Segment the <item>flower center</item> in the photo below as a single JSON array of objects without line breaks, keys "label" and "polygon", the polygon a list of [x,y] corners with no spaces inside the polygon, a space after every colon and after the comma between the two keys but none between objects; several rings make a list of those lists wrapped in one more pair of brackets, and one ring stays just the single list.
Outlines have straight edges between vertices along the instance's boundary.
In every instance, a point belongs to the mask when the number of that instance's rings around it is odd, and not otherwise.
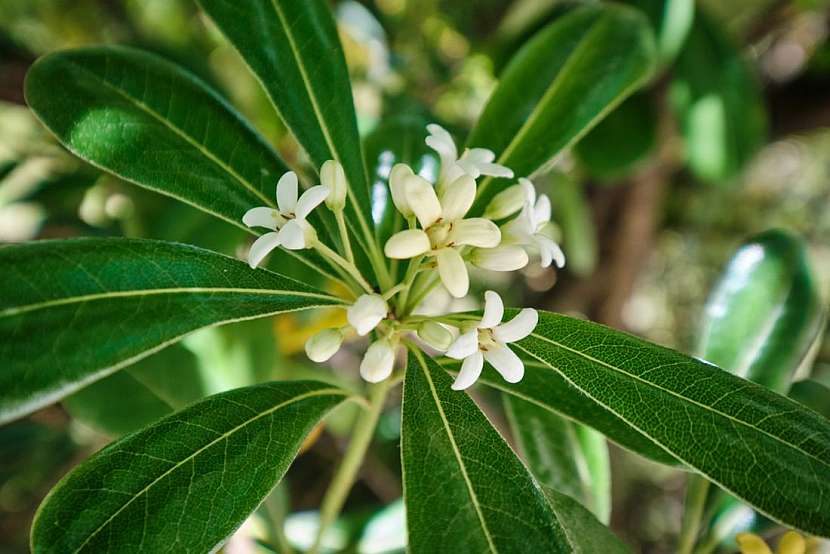
[{"label": "flower center", "polygon": [[447,243],[448,238],[452,228],[452,222],[446,222],[440,219],[426,230],[427,235],[429,238],[431,246],[434,250],[452,245]]},{"label": "flower center", "polygon": [[479,350],[485,352],[492,349],[498,345],[493,332],[493,329],[489,328],[481,328],[477,330],[478,332],[478,338]]}]

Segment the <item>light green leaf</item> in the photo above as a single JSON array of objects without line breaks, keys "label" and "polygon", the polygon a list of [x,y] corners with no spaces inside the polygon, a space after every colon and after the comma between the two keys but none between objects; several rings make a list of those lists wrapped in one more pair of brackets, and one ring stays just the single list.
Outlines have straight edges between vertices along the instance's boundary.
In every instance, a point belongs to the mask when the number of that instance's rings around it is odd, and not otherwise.
[{"label": "light green leaf", "polygon": [[589,276],[596,267],[598,254],[597,233],[592,211],[587,199],[585,187],[571,175],[561,172],[553,171],[537,180],[536,185],[550,195],[554,208],[554,220],[560,226],[562,233],[562,246],[567,255],[568,272],[578,276]]},{"label": "light green leaf", "polygon": [[547,486],[543,486],[543,491],[551,507],[559,519],[569,538],[573,554],[593,554],[597,553],[610,554],[625,554],[631,552],[629,548],[595,517],[593,513],[571,497]]},{"label": "light green leaf", "polygon": [[[624,6],[608,4],[578,8],[556,20],[539,32],[519,51],[506,68],[477,125],[468,139],[468,146],[489,148],[497,153],[499,162],[513,169],[517,176],[529,176],[547,164],[564,149],[575,143],[617,105],[648,80],[654,69],[656,55],[653,35],[647,20],[636,10]],[[493,195],[511,182],[507,180],[486,179],[480,184],[478,205],[483,208]]]},{"label": "light green leaf", "polygon": [[531,336],[516,344],[518,351],[536,360],[544,369],[527,368],[530,375],[541,374],[557,381],[563,378],[578,393],[587,396],[701,474],[765,514],[792,527],[823,536],[830,535],[830,421],[786,398],[704,362],[593,323],[542,312],[539,324]]},{"label": "light green leaf", "polygon": [[410,552],[569,552],[565,534],[533,478],[468,395],[450,389],[452,381],[443,369],[420,351],[411,351],[404,384],[401,432],[401,450]]},{"label": "light green leaf", "polygon": [[672,61],[679,52],[687,38],[693,23],[695,12],[695,0],[623,0],[623,2],[641,10],[647,15],[655,30],[659,55],[662,64],[666,64]]},{"label": "light green leaf", "polygon": [[260,82],[282,118],[305,149],[317,169],[330,158],[342,163],[349,185],[347,223],[361,246],[355,254],[368,252],[371,259],[382,260],[373,239],[369,186],[357,126],[348,73],[333,16],[324,0],[248,0],[244,2],[228,2],[224,0],[197,0],[199,4],[242,56]]},{"label": "light green leaf", "polygon": [[260,503],[280,480],[295,456],[306,434],[330,410],[346,398],[346,392],[312,380],[265,384],[231,391],[207,398],[107,447],[73,470],[52,490],[38,510],[31,529],[32,552],[214,552]]},{"label": "light green leaf", "polygon": [[576,499],[594,513],[598,519],[606,523],[610,515],[610,469],[607,445],[603,436],[593,430],[572,422],[557,414],[514,396],[503,395],[505,410],[517,447],[531,471],[540,483]]},{"label": "light green leaf", "polygon": [[820,327],[822,307],[815,277],[802,241],[789,233],[779,230],[770,230],[749,239],[737,250],[727,265],[706,304],[697,351],[699,356],[735,374],[765,386],[780,393],[786,393],[794,373],[809,349]]},{"label": "light green leaf", "polygon": [[732,179],[742,170],[764,142],[766,133],[766,114],[759,82],[751,67],[729,37],[725,35],[722,27],[712,22],[702,10],[698,10],[688,41],[677,59],[671,91],[672,102],[678,114],[685,143],[687,163],[696,176],[705,181],[718,182]]},{"label": "light green leaf", "polygon": [[340,300],[295,281],[263,269],[252,270],[243,262],[194,247],[156,241],[132,239],[79,239],[55,241],[43,241],[0,247],[0,265],[6,270],[0,293],[0,359],[4,360],[0,377],[0,422],[5,422],[46,405],[171,344],[198,328],[303,309],[340,304]]}]

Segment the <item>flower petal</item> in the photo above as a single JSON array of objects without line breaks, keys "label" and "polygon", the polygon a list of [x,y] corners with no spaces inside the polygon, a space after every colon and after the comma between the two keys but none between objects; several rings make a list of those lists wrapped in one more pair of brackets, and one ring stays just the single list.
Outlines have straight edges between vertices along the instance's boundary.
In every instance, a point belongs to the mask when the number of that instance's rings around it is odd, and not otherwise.
[{"label": "flower petal", "polygon": [[489,219],[496,220],[504,219],[520,211],[526,203],[526,194],[521,185],[517,184],[507,188],[495,195],[489,203],[483,216]]},{"label": "flower petal", "polygon": [[297,176],[292,170],[282,175],[277,184],[276,192],[279,211],[283,214],[292,214],[295,210],[297,204],[298,192],[298,180]]},{"label": "flower petal", "polygon": [[527,205],[532,207],[535,205],[536,197],[536,192],[535,187],[529,179],[525,178],[519,178],[518,181],[522,188],[525,195]]},{"label": "flower petal", "polygon": [[430,124],[426,127],[430,135],[425,139],[425,143],[439,154],[442,159],[451,157],[454,162],[457,158],[457,149],[454,141],[449,132],[439,125],[435,124]]},{"label": "flower petal", "polygon": [[283,226],[279,232],[280,243],[287,249],[292,250],[299,250],[309,247],[307,237],[309,225],[303,220],[294,219],[289,221]]},{"label": "flower petal", "polygon": [[461,334],[450,346],[446,353],[447,356],[454,359],[464,359],[478,351],[478,335],[477,330],[473,329],[465,333]]},{"label": "flower petal", "polygon": [[559,269],[563,268],[566,262],[564,254],[558,244],[547,236],[538,233],[533,235],[533,239],[540,251],[541,263],[541,267],[549,267],[553,261]]},{"label": "flower petal", "polygon": [[317,185],[308,189],[302,194],[297,202],[295,213],[297,219],[305,219],[311,211],[326,199],[330,193],[330,189],[323,185]]},{"label": "flower petal", "polygon": [[448,185],[441,196],[440,203],[441,207],[442,217],[445,221],[454,221],[463,218],[472,206],[476,195],[476,184],[474,178],[466,174],[461,176]]},{"label": "flower petal", "polygon": [[277,217],[279,214],[275,209],[268,207],[256,207],[247,211],[243,216],[242,220],[245,225],[249,227],[262,227],[273,230],[277,230],[278,226],[278,221]]},{"label": "flower petal", "polygon": [[501,323],[504,312],[504,306],[501,297],[494,291],[489,290],[485,292],[485,304],[483,316],[477,327],[487,329],[495,327]]},{"label": "flower petal", "polygon": [[484,352],[484,357],[502,376],[508,383],[517,383],[524,377],[524,365],[520,358],[508,347],[504,345],[497,345],[489,349]]},{"label": "flower petal", "polygon": [[249,251],[248,258],[248,262],[251,268],[256,268],[269,253],[281,244],[281,240],[278,232],[269,232],[259,237],[252,245]]},{"label": "flower petal", "polygon": [[469,276],[463,259],[459,253],[453,248],[443,248],[437,252],[436,256],[440,279],[451,295],[457,298],[462,298],[468,293],[469,287]]},{"label": "flower petal", "polygon": [[363,379],[371,383],[376,383],[384,380],[390,376],[394,367],[395,355],[394,349],[388,340],[378,340],[370,345],[360,365],[360,374]]},{"label": "flower petal", "polygon": [[392,197],[393,203],[400,213],[405,217],[409,217],[414,215],[406,197],[406,179],[414,174],[411,168],[407,165],[402,163],[397,163],[391,170],[388,181]]},{"label": "flower petal", "polygon": [[428,252],[431,248],[429,238],[425,232],[419,229],[411,229],[398,232],[388,239],[384,247],[384,252],[387,257],[394,259],[408,259]]},{"label": "flower petal", "polygon": [[432,185],[423,178],[418,175],[413,175],[406,178],[405,185],[405,191],[407,202],[421,224],[422,228],[426,229],[442,216],[442,208],[435,191]]},{"label": "flower petal", "polygon": [[472,253],[470,261],[478,267],[493,271],[514,271],[525,267],[529,261],[528,253],[520,246],[500,246],[495,248],[477,248]]},{"label": "flower petal", "polygon": [[484,357],[481,352],[476,352],[465,358],[461,366],[461,369],[451,387],[453,390],[460,391],[468,388],[476,382],[480,375],[483,368]]},{"label": "flower petal", "polygon": [[551,205],[549,197],[543,193],[537,198],[533,211],[533,218],[535,227],[534,231],[538,230],[541,226],[550,221],[551,215]]},{"label": "flower petal", "polygon": [[360,336],[364,336],[374,329],[387,315],[388,311],[388,306],[385,301],[380,295],[374,294],[364,294],[357,299],[354,304],[347,309],[347,319],[349,323]]},{"label": "flower petal", "polygon": [[498,246],[501,240],[501,232],[497,226],[491,220],[483,218],[471,218],[469,219],[457,220],[453,222],[452,228],[448,236],[449,243],[455,245],[468,245],[483,248],[492,248]]},{"label": "flower petal", "polygon": [[529,308],[524,308],[513,319],[494,328],[493,332],[496,340],[505,343],[510,343],[518,341],[526,337],[531,333],[538,323],[538,313],[535,309]]},{"label": "flower petal", "polygon": [[483,163],[478,166],[479,171],[481,175],[504,178],[514,178],[514,172],[509,168],[500,164],[492,163]]}]

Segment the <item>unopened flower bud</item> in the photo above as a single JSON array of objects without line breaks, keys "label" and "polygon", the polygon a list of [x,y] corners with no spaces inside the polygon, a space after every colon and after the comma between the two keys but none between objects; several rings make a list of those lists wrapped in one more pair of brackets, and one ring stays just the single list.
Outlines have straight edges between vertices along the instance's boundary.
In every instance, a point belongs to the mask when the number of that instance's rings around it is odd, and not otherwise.
[{"label": "unopened flower bud", "polygon": [[529,262],[529,258],[525,250],[519,246],[502,246],[494,248],[478,248],[473,250],[471,254],[470,260],[475,266],[492,271],[512,271],[520,269],[526,266]]},{"label": "unopened flower bud", "polygon": [[328,160],[321,166],[320,173],[321,184],[329,188],[330,192],[325,201],[326,205],[333,211],[341,210],[344,208],[347,194],[347,182],[343,167],[340,163],[334,160]]},{"label": "unopened flower bud", "polygon": [[448,349],[454,338],[451,332],[442,324],[432,321],[426,321],[420,325],[417,331],[418,336],[424,343],[437,350],[443,352]]},{"label": "unopened flower bud", "polygon": [[391,171],[388,180],[393,203],[397,209],[404,217],[409,218],[414,214],[407,200],[406,193],[406,184],[407,178],[415,174],[407,164],[399,163],[394,166]]},{"label": "unopened flower bud", "polygon": [[317,333],[307,340],[305,347],[306,354],[312,361],[320,363],[329,360],[339,349],[343,341],[343,335],[341,331],[337,329],[326,329]]},{"label": "unopened flower bud", "polygon": [[375,342],[370,345],[360,365],[360,374],[363,379],[371,383],[376,383],[384,380],[390,376],[393,369],[395,358],[395,351],[394,347],[390,341],[386,339],[382,339]]},{"label": "unopened flower bud", "polygon": [[387,316],[388,310],[388,306],[385,301],[380,295],[374,294],[364,294],[357,299],[353,305],[348,308],[347,313],[347,318],[350,325],[354,328],[358,335],[363,336],[370,332]]},{"label": "unopened flower bud", "polygon": [[485,210],[484,217],[493,220],[498,220],[506,218],[520,211],[526,202],[526,193],[523,189],[523,185],[517,184],[507,188],[496,195],[492,199]]}]

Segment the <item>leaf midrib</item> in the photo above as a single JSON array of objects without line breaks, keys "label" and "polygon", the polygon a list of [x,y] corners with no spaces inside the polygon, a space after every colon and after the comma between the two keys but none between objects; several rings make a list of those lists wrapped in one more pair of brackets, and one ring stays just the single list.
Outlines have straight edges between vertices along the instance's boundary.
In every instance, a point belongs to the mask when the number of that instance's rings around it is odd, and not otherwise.
[{"label": "leaf midrib", "polygon": [[21,314],[57,306],[114,298],[119,298],[173,294],[202,293],[228,293],[266,295],[286,295],[320,299],[342,303],[341,299],[323,294],[309,292],[271,289],[257,289],[226,287],[179,287],[175,288],[145,289],[121,291],[114,291],[74,296],[25,305],[12,307],[0,310],[0,318],[14,316]]},{"label": "leaf midrib", "polygon": [[488,528],[476,494],[457,445],[445,413],[428,369],[419,351],[413,349],[412,351],[418,362],[429,385],[431,394],[438,411],[463,477],[472,503],[475,510],[489,547],[493,553],[498,553]]},{"label": "leaf midrib", "polygon": [[296,396],[262,412],[231,429],[198,449],[188,456],[177,462],[171,467],[136,493],[92,532],[78,548],[74,550],[74,554],[79,553],[94,537],[135,500],[143,495],[159,482],[172,472],[221,441],[226,440],[232,435],[241,429],[263,417],[270,415],[289,405],[311,397],[329,395],[334,396],[339,395],[345,397],[349,395],[341,390],[334,388],[327,388],[309,392]]},{"label": "leaf midrib", "polygon": [[[699,407],[704,410],[721,416],[735,423],[752,430],[762,433],[780,444],[799,452],[825,466],[830,469],[830,463],[805,450],[794,444],[785,441],[779,437],[761,428],[739,419],[721,411],[652,382],[646,380],[621,368],[612,365],[583,352],[574,349],[536,333],[532,333],[532,336],[611,370],[619,373],[648,386]],[[629,420],[604,403],[600,402],[584,388],[579,386],[570,379],[559,369],[548,363],[520,345],[516,345],[528,354],[559,373],[574,386],[617,415],[625,421]],[[782,414],[770,414],[770,416],[777,416]],[[661,446],[656,440],[652,439],[657,444]],[[644,431],[647,436],[651,436]]]}]

